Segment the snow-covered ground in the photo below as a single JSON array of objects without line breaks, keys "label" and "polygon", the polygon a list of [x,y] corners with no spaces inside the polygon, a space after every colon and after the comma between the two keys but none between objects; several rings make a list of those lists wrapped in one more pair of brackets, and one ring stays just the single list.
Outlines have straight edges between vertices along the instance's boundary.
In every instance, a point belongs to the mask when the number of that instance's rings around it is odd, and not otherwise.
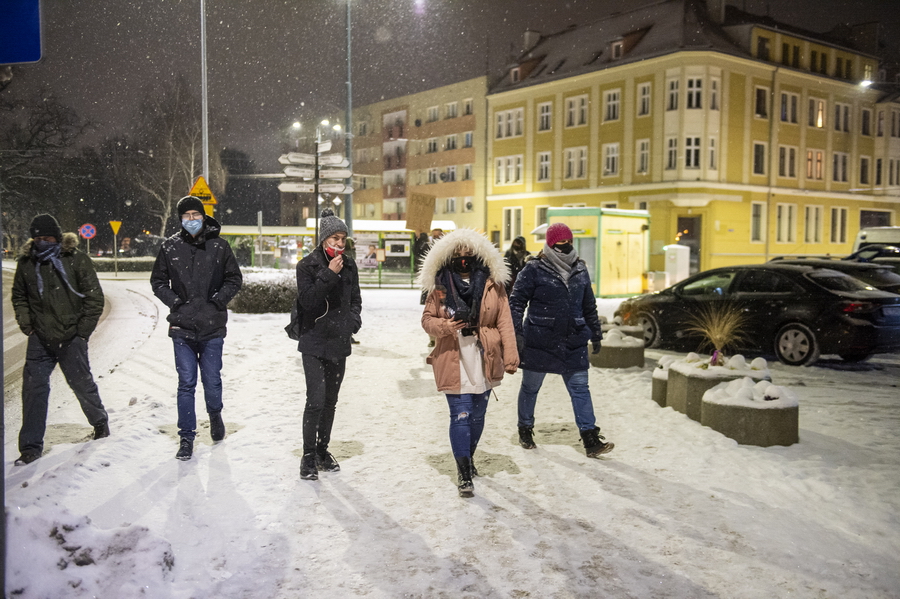
[{"label": "snow-covered ground", "polygon": [[[789,447],[744,447],[651,400],[651,367],[664,352],[647,351],[647,368],[589,373],[599,424],[616,449],[599,460],[583,456],[568,399],[559,377],[548,377],[537,404],[536,450],[524,450],[516,444],[515,417],[519,374],[506,378],[489,407],[473,499],[459,499],[448,439],[446,405],[425,362],[427,337],[421,330],[417,290],[363,290],[363,321],[339,401],[332,448],[343,469],[313,482],[298,479],[304,387],[300,356],[285,335],[286,315],[231,315],[224,367],[226,439],[213,447],[203,427],[192,461],[176,461],[175,371],[162,305],[153,298],[147,280],[106,280],[103,285],[113,309],[91,341],[91,362],[111,417],[112,437],[86,443],[91,431],[59,372],[54,373],[46,455],[32,465],[15,467],[19,388],[7,387],[6,472],[8,523],[7,591],[10,597],[237,598],[467,597],[478,598],[877,598],[900,597],[900,358],[882,355],[866,364],[849,366],[827,360],[809,369],[771,364],[773,382],[790,388],[800,402],[800,443]],[[600,301],[602,311],[610,317],[616,302]]]}]

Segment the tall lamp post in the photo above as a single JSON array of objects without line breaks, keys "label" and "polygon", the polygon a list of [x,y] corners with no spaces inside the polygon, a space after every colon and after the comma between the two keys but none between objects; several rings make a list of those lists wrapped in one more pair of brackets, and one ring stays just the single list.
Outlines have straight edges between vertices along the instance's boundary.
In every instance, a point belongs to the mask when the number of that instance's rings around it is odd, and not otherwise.
[{"label": "tall lamp post", "polygon": [[[347,61],[347,96],[346,125],[346,139],[345,146],[347,159],[351,170],[353,165],[352,154],[352,89],[351,66],[351,12],[352,0],[346,0],[346,38],[347,46],[346,55]],[[349,232],[349,236],[353,236],[353,208],[352,193],[347,193],[344,197],[345,208],[344,213],[344,219]],[[352,177],[346,181],[348,186],[352,185]]]}]

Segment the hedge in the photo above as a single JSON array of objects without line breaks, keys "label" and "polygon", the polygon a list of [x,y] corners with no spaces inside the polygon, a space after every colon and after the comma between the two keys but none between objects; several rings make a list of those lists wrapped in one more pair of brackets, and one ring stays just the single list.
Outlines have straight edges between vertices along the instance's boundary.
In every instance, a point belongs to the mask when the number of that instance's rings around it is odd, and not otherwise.
[{"label": "hedge", "polygon": [[241,289],[234,299],[229,304],[229,309],[236,313],[291,313],[297,294],[296,282],[291,278],[285,277],[282,281],[258,282],[244,282]]},{"label": "hedge", "polygon": [[[118,259],[117,271],[121,272],[151,272],[156,258],[154,257],[140,257],[138,258],[122,258]],[[91,259],[97,272],[113,272],[117,269],[114,258],[104,258],[92,257]]]}]

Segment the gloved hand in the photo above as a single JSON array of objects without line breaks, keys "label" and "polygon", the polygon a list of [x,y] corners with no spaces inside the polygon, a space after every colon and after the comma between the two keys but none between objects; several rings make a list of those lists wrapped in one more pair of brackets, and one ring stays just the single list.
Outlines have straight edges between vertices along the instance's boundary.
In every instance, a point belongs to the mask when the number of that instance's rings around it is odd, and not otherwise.
[{"label": "gloved hand", "polygon": [[601,343],[598,339],[597,341],[593,341],[591,342],[592,348],[592,354],[597,354],[600,352],[601,348]]},{"label": "gloved hand", "polygon": [[525,340],[523,335],[517,334],[516,339],[517,350],[520,356],[520,358],[525,349]]}]

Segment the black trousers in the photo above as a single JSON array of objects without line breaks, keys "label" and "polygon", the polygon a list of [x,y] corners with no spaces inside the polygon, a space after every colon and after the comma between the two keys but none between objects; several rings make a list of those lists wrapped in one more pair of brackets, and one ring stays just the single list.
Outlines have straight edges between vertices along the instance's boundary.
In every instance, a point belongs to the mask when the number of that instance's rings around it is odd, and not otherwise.
[{"label": "black trousers", "polygon": [[302,358],[307,390],[305,410],[303,416],[303,453],[323,452],[327,450],[331,435],[337,401],[345,370],[346,358],[331,360],[303,353]]}]

